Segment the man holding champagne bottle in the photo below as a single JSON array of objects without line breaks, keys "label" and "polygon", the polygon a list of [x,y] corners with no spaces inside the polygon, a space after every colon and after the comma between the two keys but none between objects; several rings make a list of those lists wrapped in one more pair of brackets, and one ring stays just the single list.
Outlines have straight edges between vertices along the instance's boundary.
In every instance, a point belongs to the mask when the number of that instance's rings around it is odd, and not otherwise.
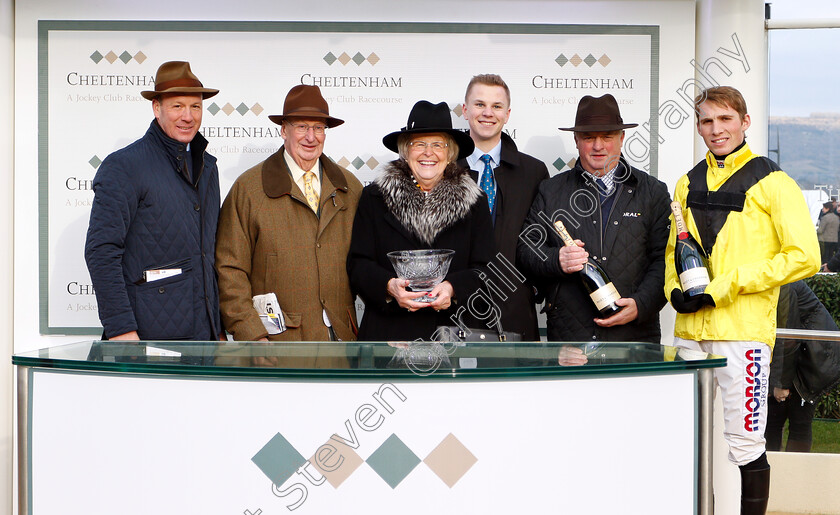
[{"label": "man holding champagne bottle", "polygon": [[553,341],[637,341],[660,342],[659,312],[666,302],[662,293],[665,247],[668,233],[669,199],[666,185],[648,174],[629,165],[620,153],[625,129],[638,125],[623,123],[617,102],[611,94],[597,98],[583,96],[578,106],[574,127],[560,129],[573,132],[579,158],[572,169],[542,182],[520,236],[517,255],[519,261],[546,297],[548,340]]},{"label": "man holding champagne bottle", "polygon": [[[770,468],[766,458],[764,432],[766,426],[769,365],[776,327],[776,310],[780,286],[813,275],[819,268],[819,246],[804,198],[798,185],[772,161],[752,153],[745,141],[745,132],[751,124],[744,100],[738,89],[724,86],[704,90],[695,100],[698,130],[708,148],[707,157],[677,182],[674,199],[682,208],[682,219],[672,226],[666,253],[665,291],[677,313],[674,345],[726,356],[727,367],[715,369],[715,379],[721,389],[725,422],[724,435],[730,447],[729,460],[741,468],[741,514],[764,514],[769,496]],[[684,244],[690,238],[700,244],[706,260],[710,282],[698,293],[683,275],[695,267],[688,263],[693,253]]]}]

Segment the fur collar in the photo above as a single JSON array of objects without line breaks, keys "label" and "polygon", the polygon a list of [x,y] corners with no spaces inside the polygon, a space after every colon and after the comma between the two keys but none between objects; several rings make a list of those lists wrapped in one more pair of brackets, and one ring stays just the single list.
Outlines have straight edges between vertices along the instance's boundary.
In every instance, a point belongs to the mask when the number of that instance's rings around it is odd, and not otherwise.
[{"label": "fur collar", "polygon": [[474,204],[480,199],[482,192],[466,170],[459,167],[454,163],[450,163],[444,171],[442,180],[426,195],[416,186],[407,163],[402,158],[388,163],[383,171],[374,181],[381,191],[387,208],[401,224],[425,244],[430,246],[439,234],[467,215]]}]

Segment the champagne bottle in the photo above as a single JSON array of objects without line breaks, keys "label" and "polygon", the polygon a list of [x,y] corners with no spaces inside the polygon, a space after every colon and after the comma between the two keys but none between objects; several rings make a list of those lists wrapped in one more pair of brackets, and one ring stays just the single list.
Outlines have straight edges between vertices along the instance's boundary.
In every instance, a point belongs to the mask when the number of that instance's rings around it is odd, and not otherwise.
[{"label": "champagne bottle", "polygon": [[[623,307],[615,303],[621,296],[605,272],[597,262],[589,258],[578,273],[596,308],[602,318],[607,318],[619,312]],[[561,221],[555,221],[554,227],[566,246],[577,246]]]},{"label": "champagne bottle", "polygon": [[710,277],[708,269],[708,262],[704,251],[697,241],[688,233],[686,225],[682,215],[682,209],[679,201],[675,201],[670,204],[673,214],[677,232],[674,255],[676,269],[684,293],[691,297],[703,294],[710,281]]}]

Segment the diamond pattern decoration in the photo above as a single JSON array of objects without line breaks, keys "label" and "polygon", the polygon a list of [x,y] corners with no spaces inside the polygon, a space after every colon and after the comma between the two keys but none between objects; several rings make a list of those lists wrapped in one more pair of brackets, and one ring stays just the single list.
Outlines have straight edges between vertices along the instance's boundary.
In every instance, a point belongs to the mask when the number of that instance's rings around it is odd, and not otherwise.
[{"label": "diamond pattern decoration", "polygon": [[265,446],[252,457],[252,462],[276,485],[281,485],[301,466],[306,462],[302,455],[278,432]]},{"label": "diamond pattern decoration", "polygon": [[592,67],[597,61],[593,55],[591,54],[590,54],[582,61],[590,67]]},{"label": "diamond pattern decoration", "polygon": [[558,171],[562,171],[565,166],[566,166],[566,162],[560,157],[558,157],[552,164]]},{"label": "diamond pattern decoration", "polygon": [[248,106],[243,103],[240,103],[240,105],[236,107],[236,111],[240,113],[240,115],[244,116],[249,110]]},{"label": "diamond pattern decoration", "polygon": [[221,108],[214,102],[208,106],[207,110],[214,116],[219,112]]},{"label": "diamond pattern decoration", "polygon": [[97,64],[103,59],[103,55],[98,51],[94,51],[90,56],[91,60],[92,60]]},{"label": "diamond pattern decoration", "polygon": [[366,461],[369,466],[390,486],[394,489],[420,463],[420,459],[393,433]]},{"label": "diamond pattern decoration", "polygon": [[379,163],[375,158],[371,157],[366,162],[367,166],[371,169],[372,169],[376,168],[379,164]]},{"label": "diamond pattern decoration", "polygon": [[577,159],[576,158],[572,158],[568,163],[567,161],[567,165],[570,169],[575,167]]},{"label": "diamond pattern decoration", "polygon": [[233,106],[229,103],[226,103],[221,109],[225,114],[230,115],[235,110]]},{"label": "diamond pattern decoration", "polygon": [[450,110],[457,116],[460,117],[464,116],[463,115],[463,104],[459,102],[455,102],[455,107]]},{"label": "diamond pattern decoration", "polygon": [[119,58],[123,63],[127,63],[132,59],[132,55],[128,52],[124,51],[120,54]]},{"label": "diamond pattern decoration", "polygon": [[350,63],[351,59],[349,55],[345,52],[344,52],[338,57],[338,60],[341,64],[346,65],[349,61]]},{"label": "diamond pattern decoration", "polygon": [[448,487],[452,488],[457,482],[478,460],[451,432],[444,439],[423,461]]},{"label": "diamond pattern decoration", "polygon": [[251,107],[251,111],[257,116],[259,116],[264,110],[262,106],[258,103],[256,103]]},{"label": "diamond pattern decoration", "polygon": [[94,155],[88,162],[94,169],[98,169],[98,168],[102,162],[100,158],[97,157],[99,156]]},{"label": "diamond pattern decoration", "polygon": [[341,159],[337,161],[338,165],[344,168],[348,168],[350,166],[350,162],[346,157],[342,157]]},{"label": "diamond pattern decoration", "polygon": [[606,67],[611,61],[611,59],[605,54],[603,54],[598,60],[599,63],[604,67]]},{"label": "diamond pattern decoration", "polygon": [[561,53],[555,60],[555,61],[558,65],[562,67],[569,62],[569,60],[565,55]]},{"label": "diamond pattern decoration", "polygon": [[142,51],[138,51],[134,56],[135,61],[140,64],[142,64],[147,58],[147,57]]},{"label": "diamond pattern decoration", "polygon": [[118,57],[113,51],[109,51],[104,57],[110,64],[113,64],[118,58]]},{"label": "diamond pattern decoration", "polygon": [[570,59],[569,62],[570,62],[576,67],[580,65],[583,61],[578,54],[574,54]]},{"label": "diamond pattern decoration", "polygon": [[360,157],[356,157],[351,163],[358,171],[365,163]]},{"label": "diamond pattern decoration", "polygon": [[377,64],[380,60],[380,59],[375,53],[371,53],[367,58],[368,61],[372,66]]},{"label": "diamond pattern decoration", "polygon": [[359,52],[358,52],[353,56],[352,60],[358,65],[360,65],[365,61],[365,57]]},{"label": "diamond pattern decoration", "polygon": [[328,52],[323,58],[323,59],[328,65],[332,65],[337,59],[336,56],[334,56],[332,52]]},{"label": "diamond pattern decoration", "polygon": [[321,446],[309,460],[321,475],[323,475],[334,488],[338,488],[354,471],[364,463],[364,460],[350,447],[331,439],[325,443],[333,448]]}]

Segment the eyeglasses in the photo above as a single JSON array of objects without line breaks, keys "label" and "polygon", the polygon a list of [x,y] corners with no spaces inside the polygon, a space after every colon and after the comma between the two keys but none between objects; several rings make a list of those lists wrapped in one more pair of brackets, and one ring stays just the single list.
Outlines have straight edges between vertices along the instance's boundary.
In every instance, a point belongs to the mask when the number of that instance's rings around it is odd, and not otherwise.
[{"label": "eyeglasses", "polygon": [[288,123],[289,126],[293,128],[296,134],[301,135],[305,135],[311,128],[315,135],[324,135],[327,128],[326,126],[321,124],[315,125],[309,125],[302,123]]},{"label": "eyeglasses", "polygon": [[409,147],[414,150],[421,152],[425,152],[427,148],[431,148],[435,152],[440,152],[448,147],[448,143],[437,141],[433,142],[419,141],[413,141],[409,143]]}]

